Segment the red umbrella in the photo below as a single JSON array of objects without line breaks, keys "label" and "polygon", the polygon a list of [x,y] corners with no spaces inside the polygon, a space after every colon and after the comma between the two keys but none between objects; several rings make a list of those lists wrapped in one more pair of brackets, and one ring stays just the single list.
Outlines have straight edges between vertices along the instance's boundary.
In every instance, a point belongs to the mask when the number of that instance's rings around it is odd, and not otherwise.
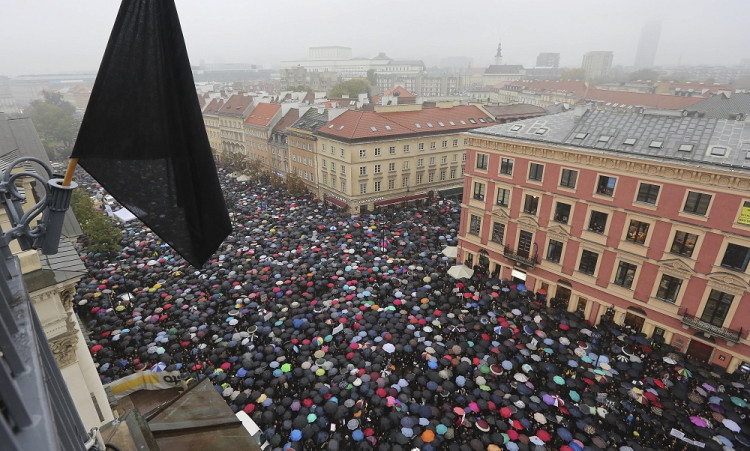
[{"label": "red umbrella", "polygon": [[541,429],[536,432],[537,437],[538,437],[545,442],[548,442],[551,438],[550,434],[546,431]]},{"label": "red umbrella", "polygon": [[91,349],[92,352],[97,352],[102,349],[102,345],[98,344],[96,345],[94,345]]},{"label": "red umbrella", "polygon": [[508,407],[502,407],[500,410],[500,415],[504,418],[509,418],[512,414],[512,410]]}]

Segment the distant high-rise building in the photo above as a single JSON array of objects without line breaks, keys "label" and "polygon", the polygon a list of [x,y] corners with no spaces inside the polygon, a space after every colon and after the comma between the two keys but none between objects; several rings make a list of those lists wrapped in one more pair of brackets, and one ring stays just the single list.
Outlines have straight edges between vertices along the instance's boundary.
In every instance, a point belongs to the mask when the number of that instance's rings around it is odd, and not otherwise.
[{"label": "distant high-rise building", "polygon": [[660,23],[647,23],[643,28],[641,32],[634,64],[636,68],[646,68],[653,67],[655,62],[655,58],[659,42],[661,30],[661,26]]},{"label": "distant high-rise building", "polygon": [[540,53],[537,58],[536,63],[536,67],[543,67],[558,68],[560,60],[560,53]]},{"label": "distant high-rise building", "polygon": [[604,78],[608,76],[612,66],[613,56],[613,51],[592,51],[586,53],[583,57],[582,68],[585,72],[585,78],[588,80],[595,80]]}]

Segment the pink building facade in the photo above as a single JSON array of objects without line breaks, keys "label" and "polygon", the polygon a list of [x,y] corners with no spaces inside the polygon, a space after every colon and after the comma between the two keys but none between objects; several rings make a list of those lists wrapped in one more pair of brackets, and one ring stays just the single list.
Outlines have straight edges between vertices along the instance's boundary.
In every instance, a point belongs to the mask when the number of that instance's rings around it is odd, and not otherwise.
[{"label": "pink building facade", "polygon": [[547,299],[581,312],[589,323],[596,324],[607,309],[613,307],[617,324],[625,324],[650,336],[657,335],[693,358],[733,371],[750,361],[750,320],[750,171],[750,128],[741,123],[667,116],[647,117],[643,114],[579,111],[491,127],[469,134],[459,245],[458,261],[484,267],[488,273],[503,279],[524,281],[528,289],[547,294]]}]

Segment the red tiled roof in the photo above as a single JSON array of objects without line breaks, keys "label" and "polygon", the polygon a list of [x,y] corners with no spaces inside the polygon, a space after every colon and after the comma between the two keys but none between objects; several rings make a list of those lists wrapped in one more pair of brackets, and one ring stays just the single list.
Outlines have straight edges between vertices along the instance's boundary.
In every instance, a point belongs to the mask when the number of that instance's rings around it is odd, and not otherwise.
[{"label": "red tiled roof", "polygon": [[279,131],[284,130],[294,124],[299,118],[299,110],[295,108],[291,108],[274,127],[274,131]]},{"label": "red tiled roof", "polygon": [[203,112],[204,114],[217,115],[219,110],[220,110],[224,103],[222,99],[219,98],[215,98],[217,99],[213,99],[204,109]]},{"label": "red tiled roof", "polygon": [[403,98],[409,97],[416,98],[416,96],[401,86],[395,86],[389,90],[384,93],[383,96],[392,96],[396,95],[399,97],[405,97]]},{"label": "red tiled roof", "polygon": [[[318,133],[336,138],[349,139],[376,138],[423,133],[428,134],[450,131],[463,131],[493,125],[494,121],[483,111],[475,106],[457,106],[450,108],[430,108],[414,111],[408,111],[380,113],[373,111],[349,110],[345,112],[319,129]],[[479,121],[480,118],[486,122]]]},{"label": "red tiled roof", "polygon": [[640,106],[664,109],[675,110],[683,109],[704,99],[700,97],[689,97],[646,93],[603,90],[595,88],[590,88],[586,99],[600,101],[605,103],[616,104],[619,106]]},{"label": "red tiled roof", "polygon": [[260,102],[245,120],[245,124],[263,127],[267,127],[277,113],[281,110],[281,104],[261,103]]},{"label": "red tiled roof", "polygon": [[585,82],[581,81],[556,81],[534,80],[532,81],[517,81],[505,82],[501,84],[503,86],[496,86],[502,89],[511,89],[511,87],[522,87],[527,90],[541,91],[565,92],[570,93],[574,96],[581,97],[585,95],[587,87]]},{"label": "red tiled roof", "polygon": [[227,100],[227,102],[219,109],[218,113],[222,114],[240,116],[244,115],[248,108],[251,106],[253,99],[251,96],[246,96],[238,94],[235,94]]}]

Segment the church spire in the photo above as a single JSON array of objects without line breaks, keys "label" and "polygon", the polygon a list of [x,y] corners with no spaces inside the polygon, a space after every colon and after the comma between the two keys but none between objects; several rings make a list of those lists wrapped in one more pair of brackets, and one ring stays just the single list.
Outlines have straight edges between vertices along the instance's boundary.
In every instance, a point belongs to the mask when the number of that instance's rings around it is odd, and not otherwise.
[{"label": "church spire", "polygon": [[497,51],[495,57],[495,64],[498,65],[502,65],[502,47],[501,43],[498,43]]}]

